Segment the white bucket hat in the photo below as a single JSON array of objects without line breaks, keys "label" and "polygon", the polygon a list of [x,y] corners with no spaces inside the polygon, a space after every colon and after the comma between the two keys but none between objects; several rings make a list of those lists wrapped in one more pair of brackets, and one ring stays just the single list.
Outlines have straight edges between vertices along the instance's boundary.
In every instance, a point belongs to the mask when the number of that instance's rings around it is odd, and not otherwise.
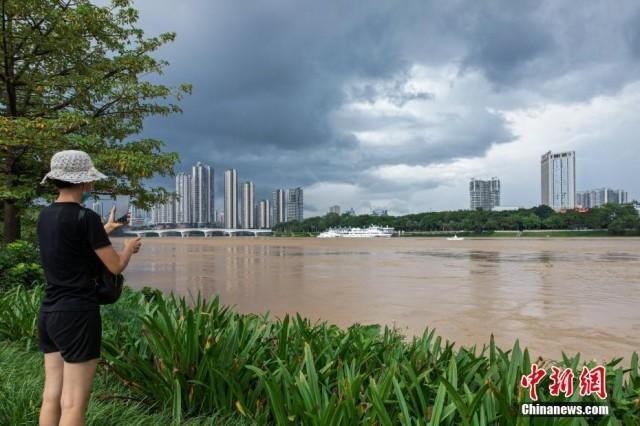
[{"label": "white bucket hat", "polygon": [[89,155],[85,152],[77,150],[67,150],[58,152],[51,157],[50,166],[51,169],[43,179],[40,184],[45,184],[47,179],[55,179],[72,183],[83,183],[90,182],[107,178],[104,174],[100,173],[93,165],[92,161]]}]

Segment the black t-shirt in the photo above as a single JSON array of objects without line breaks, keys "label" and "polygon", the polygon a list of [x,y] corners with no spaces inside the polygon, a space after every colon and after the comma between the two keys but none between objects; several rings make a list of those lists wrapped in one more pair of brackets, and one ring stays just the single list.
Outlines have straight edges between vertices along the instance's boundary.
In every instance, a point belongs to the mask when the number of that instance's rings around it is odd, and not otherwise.
[{"label": "black t-shirt", "polygon": [[[43,312],[99,310],[93,278],[97,276],[101,261],[93,251],[111,244],[98,214],[73,202],[55,202],[43,209],[39,217],[37,230],[42,261],[47,282],[41,309]],[[85,210],[84,217],[80,220],[79,215],[81,209]]]}]

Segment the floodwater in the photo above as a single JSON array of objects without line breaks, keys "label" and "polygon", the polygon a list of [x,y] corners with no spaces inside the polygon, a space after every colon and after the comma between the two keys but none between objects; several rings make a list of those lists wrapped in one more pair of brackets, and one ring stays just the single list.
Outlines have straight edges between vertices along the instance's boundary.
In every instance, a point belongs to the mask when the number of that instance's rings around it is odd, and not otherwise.
[{"label": "floodwater", "polygon": [[640,238],[469,239],[451,242],[443,238],[339,239],[251,237],[191,238],[144,238],[141,251],[135,255],[124,274],[130,286],[140,288],[146,285],[178,294],[195,294],[199,289],[206,298],[219,293],[222,303],[236,306],[240,312],[270,313],[277,317],[296,312],[313,320],[323,320],[346,327],[354,323],[395,325],[407,335],[421,334],[426,327],[436,328],[436,334],[462,345],[487,343],[492,332],[501,348],[509,349],[518,337],[521,347],[528,347],[533,357],[560,359],[562,350],[571,355],[579,352],[588,359],[607,360],[620,356],[628,360],[632,352],[640,350]]}]

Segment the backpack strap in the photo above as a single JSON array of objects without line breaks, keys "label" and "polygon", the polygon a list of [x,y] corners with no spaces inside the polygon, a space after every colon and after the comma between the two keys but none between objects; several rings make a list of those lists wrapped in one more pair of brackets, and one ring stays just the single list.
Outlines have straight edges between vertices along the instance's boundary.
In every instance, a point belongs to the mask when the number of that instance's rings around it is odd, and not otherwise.
[{"label": "backpack strap", "polygon": [[[85,219],[86,208],[82,206],[81,207],[78,213],[78,221],[81,227],[86,227],[84,217]],[[93,280],[94,285],[97,285],[97,281],[98,277],[96,276]],[[91,251],[92,251],[90,246],[87,241],[87,249]]]},{"label": "backpack strap", "polygon": [[86,233],[87,231],[86,216],[86,212],[87,208],[81,206],[77,216],[80,229],[82,233]]},{"label": "backpack strap", "polygon": [[78,213],[78,220],[79,222],[83,222],[84,221],[85,213],[85,208],[81,206],[81,207]]}]

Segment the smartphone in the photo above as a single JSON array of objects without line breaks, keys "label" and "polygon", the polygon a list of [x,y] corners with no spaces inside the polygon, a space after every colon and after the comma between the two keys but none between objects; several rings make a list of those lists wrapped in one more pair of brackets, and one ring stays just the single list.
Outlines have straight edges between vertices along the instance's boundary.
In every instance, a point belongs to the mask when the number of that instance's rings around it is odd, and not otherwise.
[{"label": "smartphone", "polygon": [[129,211],[130,207],[130,196],[126,195],[117,195],[115,201],[115,220],[118,222],[127,222],[127,215]]}]

